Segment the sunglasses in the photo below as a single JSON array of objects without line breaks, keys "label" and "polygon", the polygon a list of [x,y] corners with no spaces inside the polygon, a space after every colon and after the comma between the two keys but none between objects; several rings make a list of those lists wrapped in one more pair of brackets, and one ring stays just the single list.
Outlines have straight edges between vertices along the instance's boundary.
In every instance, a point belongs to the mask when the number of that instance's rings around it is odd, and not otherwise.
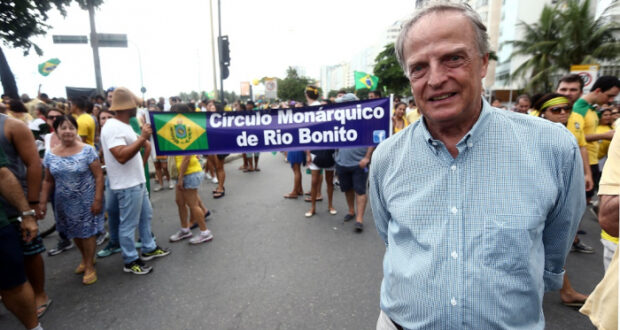
[{"label": "sunglasses", "polygon": [[57,120],[56,119],[64,116],[60,115],[52,116],[54,115],[50,116],[47,116],[47,119],[53,120]]},{"label": "sunglasses", "polygon": [[565,106],[561,107],[552,107],[546,110],[554,114],[559,114],[563,111],[567,113],[571,113],[572,112],[572,108],[568,106]]}]

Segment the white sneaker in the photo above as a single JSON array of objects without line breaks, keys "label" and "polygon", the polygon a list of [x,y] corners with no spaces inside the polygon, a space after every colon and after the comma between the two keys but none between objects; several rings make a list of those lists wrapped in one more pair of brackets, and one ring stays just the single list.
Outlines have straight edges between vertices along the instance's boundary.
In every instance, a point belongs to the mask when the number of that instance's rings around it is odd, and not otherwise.
[{"label": "white sneaker", "polygon": [[211,180],[214,178],[207,172],[205,176],[205,179],[207,180]]},{"label": "white sneaker", "polygon": [[181,230],[179,230],[179,231],[169,237],[170,242],[176,242],[182,240],[186,238],[192,237],[193,235],[191,231],[185,232],[184,232]]},{"label": "white sneaker", "polygon": [[211,179],[212,183],[217,184],[219,183],[218,179],[215,177],[214,177]]},{"label": "white sneaker", "polygon": [[174,189],[175,186],[173,182],[171,181],[169,181],[169,183],[168,187],[170,190]]},{"label": "white sneaker", "polygon": [[189,241],[190,244],[198,244],[202,243],[207,242],[213,239],[213,236],[210,230],[208,230],[207,229],[206,234],[200,234],[195,237],[191,238]]},{"label": "white sneaker", "polygon": [[160,185],[159,185],[153,189],[154,192],[158,192],[162,190],[164,188]]}]

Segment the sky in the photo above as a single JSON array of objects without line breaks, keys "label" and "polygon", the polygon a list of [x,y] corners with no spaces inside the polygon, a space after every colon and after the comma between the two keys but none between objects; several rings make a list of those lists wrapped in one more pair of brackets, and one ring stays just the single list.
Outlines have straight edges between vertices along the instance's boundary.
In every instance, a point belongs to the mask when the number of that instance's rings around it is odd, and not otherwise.
[{"label": "sky", "polygon": [[[240,82],[269,77],[284,78],[288,66],[299,66],[305,68],[307,77],[319,80],[321,65],[332,65],[348,60],[356,53],[373,44],[390,25],[413,11],[415,2],[411,0],[388,0],[379,2],[366,0],[318,0],[307,2],[288,0],[221,0],[221,21],[222,35],[229,35],[231,56],[230,75],[224,82],[224,89],[239,94]],[[100,48],[103,87],[124,86],[139,94],[141,85],[147,88],[146,97],[172,96],[184,92],[214,89],[209,0],[105,0],[95,14],[97,33],[127,33],[129,43],[127,48]],[[23,51],[2,46],[17,81],[20,94],[25,93],[35,97],[40,83],[42,91],[53,97],[65,96],[65,86],[80,87],[95,87],[94,69],[92,49],[88,44],[52,44],[52,35],[88,35],[90,31],[88,13],[74,4],[63,18],[54,8],[47,22],[52,27],[45,36],[31,39],[43,49],[44,55],[38,56],[33,50],[25,57]],[[62,63],[46,78],[38,73],[38,64],[57,57]],[[218,33],[217,0],[213,0],[215,39]],[[142,69],[142,83],[139,77]]]}]

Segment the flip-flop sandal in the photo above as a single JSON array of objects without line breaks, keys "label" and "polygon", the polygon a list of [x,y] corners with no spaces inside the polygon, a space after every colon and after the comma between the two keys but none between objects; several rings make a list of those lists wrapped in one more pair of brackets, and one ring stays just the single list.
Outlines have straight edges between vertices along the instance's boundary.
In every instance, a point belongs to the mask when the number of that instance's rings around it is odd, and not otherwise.
[{"label": "flip-flop sandal", "polygon": [[297,199],[298,197],[298,195],[293,195],[290,194],[282,196],[286,199]]},{"label": "flip-flop sandal", "polygon": [[316,214],[316,212],[311,212],[309,211],[305,213],[305,217],[309,218]]},{"label": "flip-flop sandal", "polygon": [[217,191],[213,193],[213,197],[214,199],[218,199],[225,196],[225,191],[219,192],[217,192]]},{"label": "flip-flop sandal", "polygon": [[37,307],[37,317],[40,318],[45,314],[52,302],[52,299],[47,298],[49,299],[43,304]]},{"label": "flip-flop sandal", "polygon": [[260,168],[256,168],[255,171],[260,172],[261,171]]},{"label": "flip-flop sandal", "polygon": [[[311,203],[312,202],[311,198],[305,198],[305,202]],[[323,200],[322,196],[321,198],[317,198],[316,201],[319,202]]]},{"label": "flip-flop sandal", "polygon": [[336,215],[338,213],[337,210],[332,208],[333,209],[329,209],[330,216],[331,215]]}]

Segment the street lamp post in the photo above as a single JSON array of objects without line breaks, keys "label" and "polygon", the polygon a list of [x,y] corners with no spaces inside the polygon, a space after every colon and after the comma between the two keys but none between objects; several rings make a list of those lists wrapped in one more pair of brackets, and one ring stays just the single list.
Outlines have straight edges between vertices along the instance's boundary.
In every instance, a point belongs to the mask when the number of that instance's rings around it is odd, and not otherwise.
[{"label": "street lamp post", "polygon": [[87,0],[87,4],[89,15],[90,24],[91,32],[90,38],[93,51],[94,64],[95,68],[95,73],[97,92],[102,95],[103,92],[103,88],[101,72],[100,64],[99,51],[98,36],[96,31],[94,13],[94,5],[92,0]]}]

